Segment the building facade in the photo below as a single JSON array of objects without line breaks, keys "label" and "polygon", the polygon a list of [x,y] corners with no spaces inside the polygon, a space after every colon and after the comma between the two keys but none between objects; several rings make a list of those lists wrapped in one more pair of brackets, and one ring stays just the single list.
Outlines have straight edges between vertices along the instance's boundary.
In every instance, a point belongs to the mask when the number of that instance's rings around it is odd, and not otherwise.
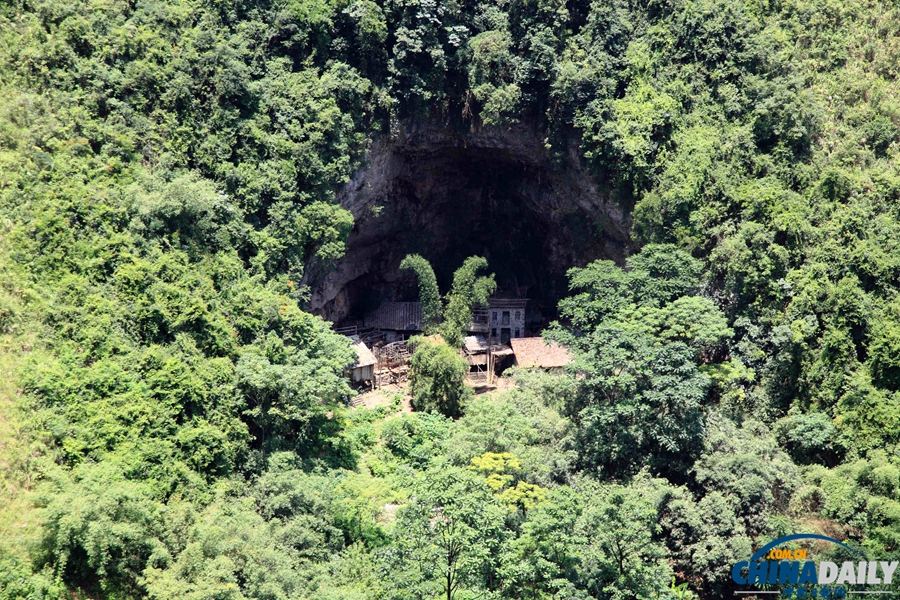
[{"label": "building facade", "polygon": [[525,313],[526,299],[514,299],[488,298],[488,325],[490,341],[508,344],[510,339],[526,337],[525,324]]}]

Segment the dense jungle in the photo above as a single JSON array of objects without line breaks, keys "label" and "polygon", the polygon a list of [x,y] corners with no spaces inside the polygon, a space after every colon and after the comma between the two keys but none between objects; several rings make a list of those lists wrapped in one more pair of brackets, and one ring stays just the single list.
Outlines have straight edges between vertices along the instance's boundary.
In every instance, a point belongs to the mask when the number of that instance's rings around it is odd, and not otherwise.
[{"label": "dense jungle", "polygon": [[[796,532],[827,534],[875,560],[900,560],[900,11],[894,2],[807,0],[1,0],[0,31],[0,599],[286,600],[715,599],[735,597],[730,567],[772,539]],[[322,281],[353,253],[363,218],[342,201],[350,184],[376,165],[374,153],[426,129],[454,139],[503,139],[504,150],[445,151],[427,166],[429,138],[404,156],[407,172],[480,174],[503,198],[502,215],[527,218],[505,237],[454,229],[452,249],[405,259],[421,275],[434,262],[431,324],[445,335],[416,346],[408,411],[402,389],[375,407],[359,406],[346,373],[357,356],[315,305]],[[543,296],[556,310],[543,335],[567,348],[574,361],[562,372],[510,368],[504,389],[474,394],[453,348],[472,308],[525,263],[503,257],[531,244],[528,267]],[[397,192],[368,199],[366,218],[396,242]],[[508,184],[526,153],[553,175],[554,193]],[[584,203],[552,204],[577,181]],[[427,209],[428,197],[416,190],[403,201]],[[840,556],[830,547],[810,547],[821,558]],[[379,286],[395,276],[372,271]],[[518,141],[530,148],[509,159]]]}]

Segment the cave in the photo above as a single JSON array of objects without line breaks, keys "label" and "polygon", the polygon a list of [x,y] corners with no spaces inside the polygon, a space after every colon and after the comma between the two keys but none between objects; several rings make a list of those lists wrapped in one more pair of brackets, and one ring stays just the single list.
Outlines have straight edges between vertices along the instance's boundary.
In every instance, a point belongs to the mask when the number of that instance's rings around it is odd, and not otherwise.
[{"label": "cave", "polygon": [[418,299],[415,275],[398,269],[401,261],[408,253],[420,253],[432,263],[442,294],[449,290],[454,270],[470,255],[485,256],[501,291],[517,290],[529,299],[529,310],[544,322],[554,318],[557,302],[567,291],[566,270],[602,257],[622,263],[629,247],[627,212],[609,200],[609,194],[591,178],[581,161],[575,141],[562,158],[551,158],[537,128],[524,125],[463,130],[440,123],[405,124],[399,132],[373,142],[364,164],[337,194],[340,204],[354,215],[355,224],[347,242],[347,253],[334,264],[311,265],[304,281],[310,288],[310,310],[338,324],[358,319],[384,301],[410,301]]}]

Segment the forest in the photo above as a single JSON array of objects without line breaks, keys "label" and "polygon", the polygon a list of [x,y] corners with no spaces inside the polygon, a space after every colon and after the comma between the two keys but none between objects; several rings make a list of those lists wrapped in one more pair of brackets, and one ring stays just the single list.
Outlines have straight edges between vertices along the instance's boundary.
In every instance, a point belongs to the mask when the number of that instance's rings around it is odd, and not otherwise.
[{"label": "forest", "polygon": [[[833,537],[875,561],[900,558],[900,7],[875,0],[2,0],[0,18],[0,599],[288,600],[713,599],[736,597],[730,566],[781,535],[808,532]],[[569,143],[605,197],[629,216],[629,256],[572,266],[556,322],[543,333],[575,357],[564,373],[512,370],[510,389],[477,396],[460,384],[455,352],[435,341],[417,345],[414,412],[402,411],[400,396],[377,408],[355,407],[346,371],[356,360],[348,341],[309,309],[309,265],[332,265],[342,257],[355,220],[334,195],[366,161],[367,148],[411,123],[432,121],[464,128],[526,127],[539,132],[551,161],[570,162]],[[470,310],[492,287],[490,263],[473,258],[456,289],[430,290],[431,315],[451,343]],[[838,560],[840,548],[812,546],[820,559]]]}]

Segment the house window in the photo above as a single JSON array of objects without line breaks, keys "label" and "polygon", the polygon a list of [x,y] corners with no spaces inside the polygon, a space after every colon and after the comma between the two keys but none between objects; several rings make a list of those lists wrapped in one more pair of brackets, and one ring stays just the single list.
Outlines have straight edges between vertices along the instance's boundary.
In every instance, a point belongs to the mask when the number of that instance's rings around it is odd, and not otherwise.
[{"label": "house window", "polygon": [[[515,320],[520,320],[520,311],[516,310],[518,311],[515,311]],[[518,337],[517,335],[516,337]]]},{"label": "house window", "polygon": [[497,336],[497,330],[496,328],[492,328],[491,331],[491,336],[492,338],[496,338]]},{"label": "house window", "polygon": [[497,320],[497,313],[495,310],[492,314],[492,320],[495,321]]},{"label": "house window", "polygon": [[521,337],[520,336],[520,331],[519,329],[515,329],[514,333],[514,337],[517,338]]},{"label": "house window", "polygon": [[502,316],[502,325],[509,325],[510,321],[510,311],[503,311]]}]

